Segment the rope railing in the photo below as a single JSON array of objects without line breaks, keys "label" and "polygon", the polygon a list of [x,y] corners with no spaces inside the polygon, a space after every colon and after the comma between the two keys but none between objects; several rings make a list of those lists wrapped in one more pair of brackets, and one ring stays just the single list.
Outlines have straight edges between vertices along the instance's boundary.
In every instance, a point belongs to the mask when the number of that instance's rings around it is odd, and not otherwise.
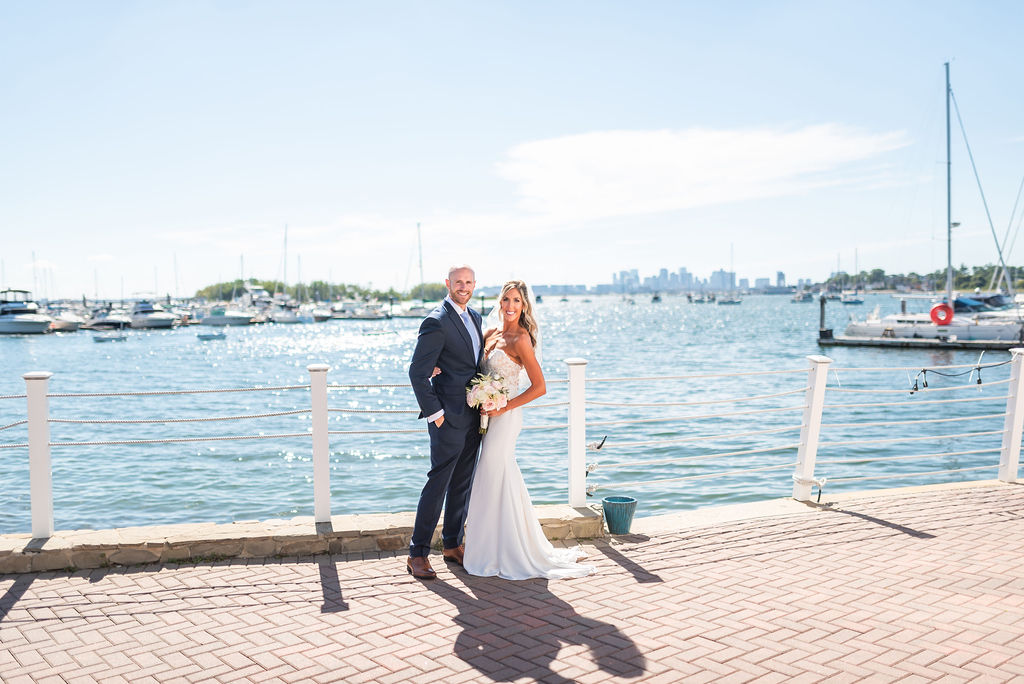
[{"label": "rope railing", "polygon": [[2,431],[16,427],[20,425],[27,424],[28,420],[20,420],[13,423],[0,427],[0,431]]},{"label": "rope railing", "polygon": [[727,403],[736,403],[762,400],[782,397],[806,392],[808,388],[804,387],[779,393],[746,397],[732,398],[694,402],[670,402],[644,403],[632,402],[628,403],[614,402],[586,401],[587,406],[621,407],[626,408],[652,408],[709,405]]},{"label": "rope railing", "polygon": [[50,418],[49,423],[80,424],[160,424],[225,421],[277,417],[312,413],[311,409],[296,410],[257,414],[205,417],[171,418],[149,419],[70,419]]},{"label": "rope railing", "polygon": [[901,479],[929,476],[944,474],[951,474],[964,472],[995,469],[999,467],[998,465],[989,465],[987,466],[980,466],[932,471],[928,471],[917,473],[900,473],[883,475],[867,476],[859,476],[840,478],[834,478],[827,480],[832,483],[851,482],[890,479]]},{"label": "rope railing", "polygon": [[[691,481],[739,475],[745,475],[751,473],[775,471],[795,467],[796,462],[769,466],[736,470],[672,478],[665,478],[652,480],[615,483],[616,488],[625,488],[638,486],[657,485],[674,482]],[[588,492],[594,492],[606,485],[594,484],[587,487]]]},{"label": "rope railing", "polygon": [[690,421],[728,417],[744,416],[801,410],[805,410],[806,405],[795,406],[720,413],[704,414],[699,414],[691,416],[675,416],[635,419],[629,419],[598,421],[586,421],[586,427],[630,424],[638,424],[662,422]]},{"label": "rope railing", "polygon": [[982,449],[953,452],[940,452],[928,454],[920,454],[904,456],[882,457],[864,457],[844,459],[818,459],[816,464],[850,464],[859,463],[890,462],[912,460],[922,460],[932,458],[939,458],[968,455],[975,455],[987,453],[997,453],[1001,450],[998,448]]},{"label": "rope railing", "polygon": [[77,446],[106,446],[185,443],[217,441],[258,440],[269,439],[293,438],[302,437],[307,438],[311,436],[311,432],[290,433],[263,435],[243,435],[221,436],[193,437],[153,439],[138,439],[95,441],[63,441],[49,442],[49,446],[54,447]]},{"label": "rope railing", "polygon": [[912,437],[899,437],[868,440],[847,440],[827,442],[821,440],[818,444],[819,447],[844,446],[870,444],[876,444],[900,442],[936,440],[974,437],[998,434],[1002,434],[1003,430],[993,430],[989,431],[973,432],[954,434],[932,435]]},{"label": "rope railing", "polygon": [[[1006,402],[1009,395],[995,395],[997,396],[970,398],[965,398],[938,400],[928,400],[916,401],[912,404],[916,406],[924,405],[928,405],[990,401],[999,400]],[[870,403],[840,404],[825,404],[823,409],[846,408],[887,407],[897,406],[902,407],[909,406],[906,402],[874,402]]]},{"label": "rope railing", "polygon": [[13,395],[0,395],[0,400],[11,399],[23,399],[28,396],[24,394],[15,394]]},{"label": "rope railing", "polygon": [[1003,418],[1005,414],[1001,413],[999,414],[991,414],[976,416],[961,416],[948,418],[928,419],[920,419],[900,421],[880,421],[849,423],[831,423],[827,424],[823,423],[820,427],[834,429],[845,428],[886,427],[905,425],[929,424],[978,420],[999,418]]},{"label": "rope railing", "polygon": [[638,461],[623,463],[594,463],[587,467],[592,472],[601,469],[610,469],[676,463],[682,463],[703,460],[711,460],[724,457],[758,454],[793,449],[799,447],[801,443],[793,443],[764,448],[707,454],[684,457]]},{"label": "rope railing", "polygon": [[602,451],[607,448],[626,448],[630,447],[669,444],[675,444],[702,441],[726,440],[741,437],[755,436],[800,430],[802,426],[798,425],[789,427],[774,428],[762,430],[732,433],[723,433],[715,435],[635,442],[606,442],[600,446],[591,447],[588,444],[588,449],[592,451]]},{"label": "rope railing", "polygon": [[880,394],[894,393],[899,394],[905,394],[909,393],[920,394],[934,392],[941,392],[965,389],[979,389],[979,387],[1006,384],[1010,382],[1009,378],[1004,380],[991,381],[985,382],[982,386],[976,383],[946,387],[930,387],[915,389],[867,389],[832,387],[827,387],[825,392],[857,393]]},{"label": "rope railing", "polygon": [[271,391],[283,391],[300,389],[309,390],[309,384],[298,385],[238,388],[179,390],[134,391],[120,392],[94,393],[50,393],[45,396],[51,398],[94,398],[117,397],[187,395]]},{"label": "rope railing", "polygon": [[586,379],[588,383],[625,382],[650,381],[684,380],[705,379],[732,377],[744,377],[788,374],[807,373],[807,368],[786,370],[740,372],[732,373],[700,374],[672,376],[648,376],[626,377],[591,378]]},{"label": "rope railing", "polygon": [[913,366],[893,367],[867,367],[863,368],[851,367],[836,367],[828,369],[830,373],[835,372],[908,372],[927,371],[929,372],[962,369],[982,369],[998,367],[1009,364],[1011,361],[1001,361],[997,362],[992,362],[976,364],[966,364],[930,367]]}]

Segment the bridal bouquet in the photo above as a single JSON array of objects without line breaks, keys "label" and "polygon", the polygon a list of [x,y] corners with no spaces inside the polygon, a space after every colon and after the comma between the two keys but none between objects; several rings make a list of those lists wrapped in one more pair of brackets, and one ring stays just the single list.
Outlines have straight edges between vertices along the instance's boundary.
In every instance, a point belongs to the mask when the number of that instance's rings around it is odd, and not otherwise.
[{"label": "bridal bouquet", "polygon": [[[471,380],[467,395],[467,403],[471,407],[487,411],[491,411],[503,408],[507,405],[509,391],[501,377],[489,374],[479,374]],[[489,416],[481,415],[479,433],[486,435]]]}]

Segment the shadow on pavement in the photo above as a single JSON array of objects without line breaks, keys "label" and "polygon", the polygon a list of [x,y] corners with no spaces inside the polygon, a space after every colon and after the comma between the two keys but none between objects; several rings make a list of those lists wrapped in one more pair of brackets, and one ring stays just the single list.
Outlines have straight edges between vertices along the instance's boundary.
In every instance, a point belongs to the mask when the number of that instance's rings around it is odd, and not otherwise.
[{"label": "shadow on pavement", "polygon": [[[624,555],[605,540],[593,540],[593,545],[602,553],[632,575],[638,583],[653,583],[664,582],[660,576],[651,572]],[[622,541],[635,542],[649,541],[649,537],[641,535],[629,535],[621,537]]]},{"label": "shadow on pavement", "polygon": [[508,581],[497,578],[478,578],[460,572],[459,576],[469,592],[458,586],[441,581],[423,582],[424,586],[449,602],[459,610],[453,621],[461,628],[454,645],[454,655],[494,681],[512,681],[525,677],[546,682],[565,683],[575,681],[552,671],[551,666],[564,645],[585,645],[598,669],[614,677],[633,678],[645,674],[646,660],[635,643],[615,625],[579,615],[571,605],[550,592],[547,580]]},{"label": "shadow on pavement", "polygon": [[4,620],[16,603],[24,596],[36,575],[26,574],[22,574],[17,576],[14,582],[0,598],[0,623]]},{"label": "shadow on pavement", "polygon": [[837,508],[826,505],[822,505],[817,507],[824,511],[834,513],[838,513],[854,517],[885,527],[892,529],[916,538],[927,539],[935,538],[934,534],[921,531],[902,525],[876,517],[844,509]]},{"label": "shadow on pavement", "polygon": [[349,610],[349,604],[343,600],[338,574],[336,562],[331,556],[318,556],[317,558],[323,602],[321,606],[321,613],[329,613],[340,612]]}]

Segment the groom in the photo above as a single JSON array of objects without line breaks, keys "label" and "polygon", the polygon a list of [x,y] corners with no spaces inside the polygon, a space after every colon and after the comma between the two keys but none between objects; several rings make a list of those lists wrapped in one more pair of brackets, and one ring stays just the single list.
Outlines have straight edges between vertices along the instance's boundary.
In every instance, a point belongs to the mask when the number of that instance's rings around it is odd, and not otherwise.
[{"label": "groom", "polygon": [[[471,267],[463,265],[450,268],[445,283],[449,293],[441,305],[422,321],[408,374],[420,409],[420,417],[428,420],[431,466],[418,505],[407,565],[408,572],[418,579],[433,579],[436,575],[427,558],[443,504],[445,510],[442,533],[444,559],[462,564],[464,550],[462,543],[467,503],[479,445],[479,413],[467,405],[466,396],[468,383],[477,374],[482,354],[483,339],[480,314],[468,308],[475,285],[475,274]],[[441,369],[441,374],[431,377],[435,366]]]}]

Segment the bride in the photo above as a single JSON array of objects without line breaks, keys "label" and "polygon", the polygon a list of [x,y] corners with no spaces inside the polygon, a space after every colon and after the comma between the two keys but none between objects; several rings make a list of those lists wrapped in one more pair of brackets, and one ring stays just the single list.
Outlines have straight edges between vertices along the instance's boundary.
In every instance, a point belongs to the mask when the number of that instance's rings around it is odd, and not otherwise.
[{"label": "bride", "polygon": [[[501,376],[509,387],[512,398],[503,409],[485,412],[489,417],[489,428],[484,436],[472,486],[466,522],[466,540],[463,566],[470,574],[510,579],[582,577],[595,571],[595,567],[576,563],[582,554],[578,548],[555,549],[546,538],[534,512],[530,497],[515,458],[516,441],[522,426],[522,406],[546,393],[545,382],[536,351],[539,333],[527,287],[521,280],[511,280],[504,285],[495,308],[499,313],[499,322],[484,334],[484,372]],[[525,372],[530,386],[518,395],[520,379]]]}]

